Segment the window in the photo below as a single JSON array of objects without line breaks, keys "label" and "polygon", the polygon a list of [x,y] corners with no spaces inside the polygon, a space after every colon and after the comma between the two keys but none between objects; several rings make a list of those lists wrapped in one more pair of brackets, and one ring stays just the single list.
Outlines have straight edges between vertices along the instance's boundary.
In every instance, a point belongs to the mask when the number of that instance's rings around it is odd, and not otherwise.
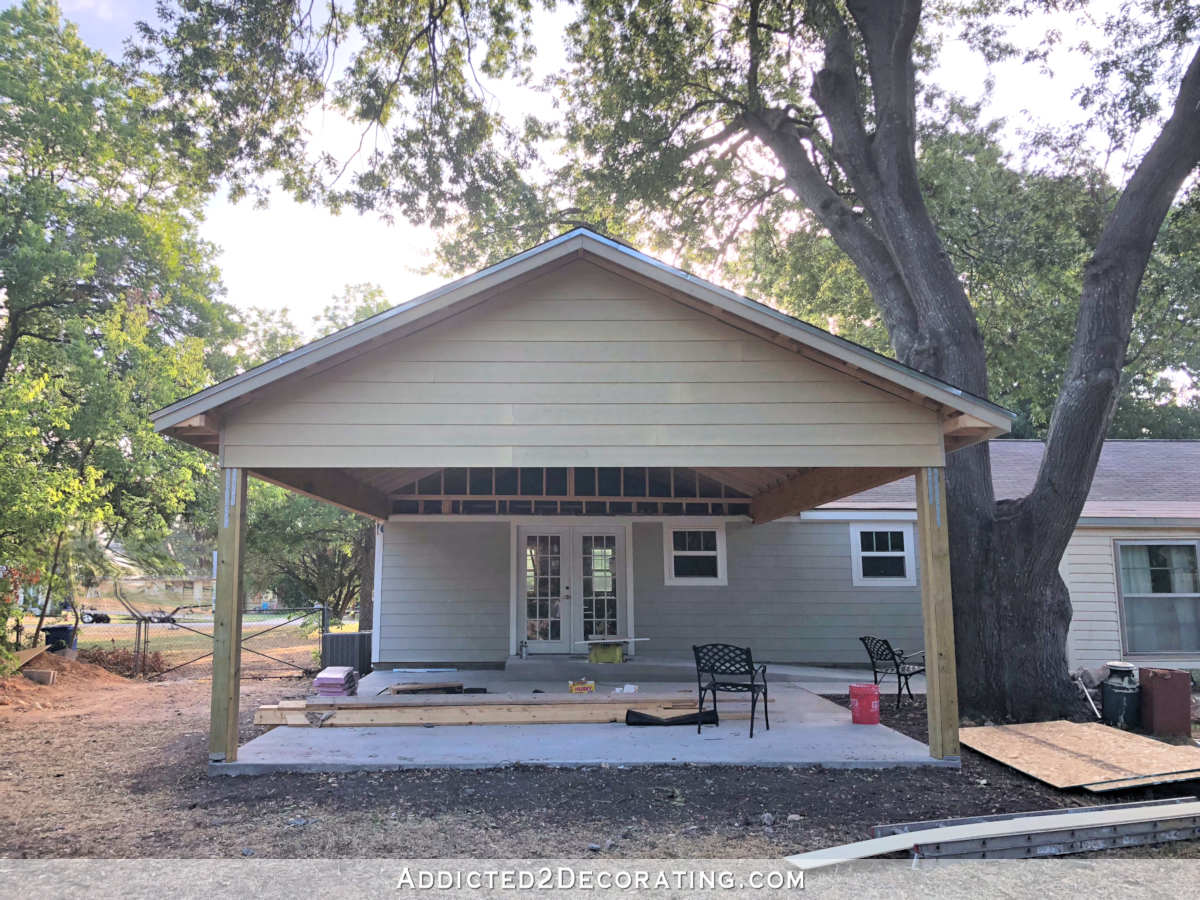
[{"label": "window", "polygon": [[724,524],[707,522],[684,522],[664,523],[664,573],[666,585],[699,585],[722,586],[727,584],[725,540]]},{"label": "window", "polygon": [[915,571],[915,557],[912,525],[908,523],[880,522],[876,523],[853,523],[850,527],[852,570],[852,581],[855,586],[910,586],[916,584]]},{"label": "window", "polygon": [[1120,573],[1125,651],[1129,653],[1200,653],[1200,578],[1197,565],[1198,545],[1194,542],[1156,543],[1121,543],[1116,546]]}]

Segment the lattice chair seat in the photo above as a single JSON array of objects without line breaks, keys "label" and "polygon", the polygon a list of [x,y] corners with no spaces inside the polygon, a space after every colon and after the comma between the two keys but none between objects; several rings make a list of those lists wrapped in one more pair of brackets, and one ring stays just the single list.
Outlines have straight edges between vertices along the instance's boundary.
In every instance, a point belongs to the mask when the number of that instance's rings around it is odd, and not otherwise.
[{"label": "lattice chair seat", "polygon": [[[872,665],[874,682],[877,686],[885,676],[895,676],[897,680],[897,690],[896,707],[899,708],[903,693],[906,689],[911,699],[914,699],[910,681],[912,676],[924,673],[926,669],[923,651],[906,654],[895,648],[885,639],[872,636],[861,636],[860,640],[866,649]],[[913,661],[920,658],[919,662]]]},{"label": "lattice chair seat", "polygon": [[[717,709],[717,695],[719,691],[738,693],[751,692],[751,715],[750,738],[754,732],[754,720],[759,694],[763,697],[764,720],[767,730],[770,729],[765,665],[754,665],[751,649],[721,643],[693,646],[697,670],[699,701],[699,713],[703,712],[704,700],[707,693],[712,693],[714,713]],[[740,675],[747,680],[727,680]],[[698,734],[701,727],[698,722]]]}]

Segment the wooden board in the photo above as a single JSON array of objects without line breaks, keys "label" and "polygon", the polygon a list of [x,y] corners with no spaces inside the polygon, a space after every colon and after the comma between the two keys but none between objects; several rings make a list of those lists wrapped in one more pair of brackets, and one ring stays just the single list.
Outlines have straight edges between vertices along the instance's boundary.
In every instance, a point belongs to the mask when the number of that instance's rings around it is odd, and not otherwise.
[{"label": "wooden board", "polygon": [[[1064,827],[1064,817],[1058,813],[996,822],[986,822],[930,829],[912,833],[901,833],[787,857],[786,861],[805,871],[848,861],[910,850],[917,844],[985,839],[1009,835],[1034,834],[1060,830]],[[1068,826],[1073,829],[1119,825],[1200,815],[1200,802],[1173,804],[1165,810],[1161,806],[1130,810],[1112,810],[1070,815]]]},{"label": "wooden board", "polygon": [[[524,693],[401,695],[355,698],[331,697],[313,697],[303,702],[308,710],[325,710],[338,708],[434,706],[540,705],[553,704],[618,705],[624,708],[636,703],[655,702],[688,702],[694,709],[696,702],[694,691],[684,690],[671,692],[651,692],[628,694],[593,693],[585,694],[549,693],[534,694]],[[722,697],[721,706],[727,705]]]},{"label": "wooden board", "polygon": [[403,683],[390,685],[386,690],[391,694],[451,693],[462,693],[463,683],[459,682],[444,682],[422,683]]},{"label": "wooden board", "polygon": [[19,669],[24,666],[33,659],[39,656],[47,650],[47,646],[44,645],[25,650],[17,651],[13,654],[16,660],[16,667]]},{"label": "wooden board", "polygon": [[[331,710],[320,724],[325,727],[521,724],[579,724],[623,722],[628,708],[660,717],[672,717],[691,712],[694,708],[662,703],[632,703],[624,706],[572,704],[456,706],[344,707]],[[305,713],[266,705],[257,709],[254,721],[256,725],[310,725]],[[726,720],[749,719],[749,712],[722,713],[720,718]],[[310,707],[307,712],[317,711]]]},{"label": "wooden board", "polygon": [[1086,787],[1090,790],[1111,790],[1156,782],[1143,779],[1182,780],[1200,776],[1200,748],[1193,746],[1175,746],[1096,723],[1052,722],[965,728],[959,733],[963,744],[1006,765],[1057,788]]}]

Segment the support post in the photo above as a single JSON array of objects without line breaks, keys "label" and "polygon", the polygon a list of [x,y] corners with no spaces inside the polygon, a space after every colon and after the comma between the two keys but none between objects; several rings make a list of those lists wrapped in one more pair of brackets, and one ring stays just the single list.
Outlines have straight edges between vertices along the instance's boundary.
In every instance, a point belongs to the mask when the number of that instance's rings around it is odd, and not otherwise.
[{"label": "support post", "polygon": [[216,591],[214,608],[213,667],[209,745],[209,761],[235,761],[237,756],[240,689],[240,670],[243,594],[243,562],[246,521],[246,499],[247,475],[245,469],[225,467],[221,470],[223,485],[218,525]]},{"label": "support post", "polygon": [[944,467],[926,467],[918,470],[916,477],[918,544],[921,566],[921,589],[925,644],[928,725],[930,754],[933,758],[942,759],[959,756],[957,684]]}]

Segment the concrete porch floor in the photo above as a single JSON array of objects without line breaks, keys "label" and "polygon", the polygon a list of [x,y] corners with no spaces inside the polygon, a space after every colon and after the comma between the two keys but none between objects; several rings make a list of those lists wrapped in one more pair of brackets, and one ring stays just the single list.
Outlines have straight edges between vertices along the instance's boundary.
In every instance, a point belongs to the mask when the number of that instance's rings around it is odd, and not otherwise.
[{"label": "concrete porch floor", "polygon": [[[771,731],[765,729],[760,711],[753,740],[748,737],[749,721],[726,719],[718,726],[705,726],[700,736],[692,727],[630,727],[623,724],[438,726],[434,727],[277,727],[240,747],[237,762],[210,764],[211,774],[247,775],[277,772],[333,772],[436,768],[494,768],[512,765],[579,766],[665,765],[820,766],[835,768],[878,768],[900,766],[957,766],[957,760],[934,761],[925,745],[884,726],[852,725],[849,711],[804,687],[807,682],[771,679]],[[465,670],[451,673],[374,672],[360,682],[359,697],[366,700],[398,681],[461,681],[466,686],[486,686],[489,692],[531,693],[539,687],[547,692],[564,692],[566,683],[519,680],[496,670]],[[694,681],[639,681],[642,691],[695,690]],[[597,692],[608,692],[625,679],[597,683]],[[827,693],[844,693],[845,682],[837,681],[833,690]]]}]

